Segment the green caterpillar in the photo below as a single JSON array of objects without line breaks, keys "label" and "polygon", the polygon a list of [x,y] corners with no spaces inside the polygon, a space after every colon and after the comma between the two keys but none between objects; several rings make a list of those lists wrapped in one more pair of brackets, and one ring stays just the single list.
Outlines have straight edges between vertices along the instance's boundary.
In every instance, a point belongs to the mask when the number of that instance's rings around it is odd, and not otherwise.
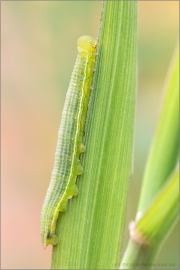
[{"label": "green caterpillar", "polygon": [[78,53],[66,97],[65,104],[63,109],[61,122],[58,137],[57,147],[56,149],[54,166],[50,182],[42,209],[41,218],[41,236],[44,247],[51,245],[57,245],[58,239],[55,233],[56,229],[56,225],[59,213],[65,211],[67,207],[68,198],[78,195],[78,190],[76,184],[76,177],[84,172],[80,162],[79,157],[81,153],[85,151],[85,147],[82,142],[90,94],[92,87],[92,79],[94,68],[96,54],[97,42],[91,36],[82,36],[77,40]]}]

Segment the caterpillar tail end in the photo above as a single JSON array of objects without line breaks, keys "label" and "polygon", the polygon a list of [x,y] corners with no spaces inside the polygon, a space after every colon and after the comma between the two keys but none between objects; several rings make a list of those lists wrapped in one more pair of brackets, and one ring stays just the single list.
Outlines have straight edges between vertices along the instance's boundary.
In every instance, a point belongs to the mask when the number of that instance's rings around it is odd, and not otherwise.
[{"label": "caterpillar tail end", "polygon": [[56,245],[58,243],[58,239],[56,235],[53,235],[49,237],[47,236],[48,237],[44,239],[43,244],[45,250],[48,245]]}]

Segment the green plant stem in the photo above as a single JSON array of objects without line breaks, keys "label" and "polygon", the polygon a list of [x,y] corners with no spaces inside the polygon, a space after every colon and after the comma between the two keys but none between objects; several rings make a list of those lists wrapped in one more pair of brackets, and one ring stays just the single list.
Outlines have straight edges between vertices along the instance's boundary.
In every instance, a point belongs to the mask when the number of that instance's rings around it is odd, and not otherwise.
[{"label": "green plant stem", "polygon": [[[171,65],[169,74],[170,76],[167,86],[167,90],[162,110],[151,149],[146,168],[141,195],[138,212],[136,216],[136,222],[131,223],[130,230],[131,239],[130,239],[121,264],[120,269],[148,269],[153,267],[152,264],[166,238],[171,231],[178,218],[179,199],[178,173],[177,169],[172,172],[177,162],[178,152],[179,115],[178,110],[179,100],[178,98],[179,94],[178,90],[179,82],[179,59],[178,46]],[[165,184],[169,177],[170,176],[169,183]]]},{"label": "green plant stem", "polygon": [[163,243],[169,234],[176,223],[178,219],[179,215],[179,171],[177,168],[171,175],[169,180],[158,195],[150,206],[145,212],[141,218],[135,223],[131,225],[130,230],[131,239],[130,240],[128,246],[121,264],[120,269],[149,269],[153,267],[153,262],[159,251]]},{"label": "green plant stem", "polygon": [[166,89],[167,89],[162,110],[157,126],[156,131],[148,159],[143,180],[143,184],[141,192],[139,205],[138,210],[137,219],[150,203],[168,178],[175,166],[177,162],[179,150],[179,85],[179,48],[177,45],[176,51],[169,69],[168,77],[166,85]]},{"label": "green plant stem", "polygon": [[179,207],[179,171],[177,168],[172,174],[169,181],[165,183],[165,187],[160,192],[157,197],[152,204],[148,209],[143,215],[141,219],[137,221],[136,227],[139,232],[147,238],[153,244],[157,244],[162,241],[167,237],[168,233],[174,225],[178,219]]},{"label": "green plant stem", "polygon": [[119,269],[151,269],[153,264],[154,259],[158,251],[158,247],[155,248],[154,246],[147,246],[141,245],[137,243],[130,239],[124,256]]},{"label": "green plant stem", "polygon": [[136,79],[136,38],[137,16],[137,5],[136,1],[105,1],[103,8],[96,63],[93,86],[86,125],[84,142],[86,150],[81,159],[84,172],[82,176],[78,177],[77,184],[79,191],[79,195],[71,200],[65,213],[60,213],[56,230],[59,240],[58,245],[53,247],[52,269],[115,269],[119,267],[120,255],[120,251],[122,247],[122,238],[124,231],[124,226],[129,178],[131,173],[132,163],[135,97]]}]

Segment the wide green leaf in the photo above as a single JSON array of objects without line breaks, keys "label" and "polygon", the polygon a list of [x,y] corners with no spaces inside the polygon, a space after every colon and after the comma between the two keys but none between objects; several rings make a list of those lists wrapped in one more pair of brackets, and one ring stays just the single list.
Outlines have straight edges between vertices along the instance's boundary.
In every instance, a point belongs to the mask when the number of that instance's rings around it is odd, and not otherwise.
[{"label": "wide green leaf", "polygon": [[94,75],[93,86],[86,125],[84,142],[86,150],[81,159],[84,170],[84,174],[77,179],[77,184],[79,191],[79,195],[70,201],[66,212],[60,214],[57,226],[57,233],[59,240],[58,245],[53,247],[52,269],[114,269],[119,267],[120,253],[124,229],[128,184],[132,166],[132,157],[134,122],[135,95],[136,81],[136,38],[137,16],[137,3],[134,1],[105,1],[103,6],[98,46],[96,66],[96,71]]}]

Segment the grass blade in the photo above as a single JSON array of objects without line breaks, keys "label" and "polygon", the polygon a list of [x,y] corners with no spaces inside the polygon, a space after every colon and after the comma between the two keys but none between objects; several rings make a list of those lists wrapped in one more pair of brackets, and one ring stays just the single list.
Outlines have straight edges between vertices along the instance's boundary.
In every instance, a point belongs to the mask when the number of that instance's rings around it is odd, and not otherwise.
[{"label": "grass blade", "polygon": [[136,82],[136,37],[137,15],[137,5],[136,1],[104,1],[101,25],[99,38],[98,53],[92,93],[88,113],[84,142],[86,146],[86,151],[83,155],[82,159],[82,163],[84,170],[84,174],[78,178],[77,184],[79,191],[79,196],[75,198],[69,203],[67,211],[60,214],[57,226],[57,233],[59,237],[59,244],[53,248],[52,269],[114,269],[119,267],[120,253],[122,245],[122,237],[124,230],[124,226],[127,196],[128,183],[131,172],[134,122],[135,94]]},{"label": "grass blade", "polygon": [[158,195],[154,200],[150,206],[144,213],[142,217],[138,220],[136,224],[132,224],[130,229],[131,239],[129,242],[128,247],[125,253],[120,269],[141,269],[145,267],[145,269],[149,269],[153,267],[153,262],[158,253],[163,242],[167,237],[176,223],[178,219],[179,215],[179,171],[177,168],[171,175],[169,180],[162,189]]},{"label": "grass blade", "polygon": [[[129,242],[121,264],[120,269],[149,269],[153,267],[153,262],[159,251],[161,246],[173,228],[178,218],[179,206],[179,190],[178,177],[179,173],[177,169],[172,172],[177,163],[178,155],[179,121],[178,122],[179,115],[178,111],[179,101],[179,90],[179,53],[177,47],[175,56],[171,65],[169,82],[167,86],[167,91],[164,102],[163,107],[150,153],[146,168],[139,207],[139,211],[136,216],[137,220],[136,223],[131,223],[130,230],[131,238]],[[166,182],[170,176],[170,180],[167,184]]]},{"label": "grass blade", "polygon": [[170,66],[166,88],[167,88],[166,94],[161,114],[158,122],[156,131],[147,163],[142,186],[141,195],[138,210],[140,214],[146,208],[162,186],[169,176],[175,167],[177,162],[178,157],[179,145],[179,51],[178,46]]}]

